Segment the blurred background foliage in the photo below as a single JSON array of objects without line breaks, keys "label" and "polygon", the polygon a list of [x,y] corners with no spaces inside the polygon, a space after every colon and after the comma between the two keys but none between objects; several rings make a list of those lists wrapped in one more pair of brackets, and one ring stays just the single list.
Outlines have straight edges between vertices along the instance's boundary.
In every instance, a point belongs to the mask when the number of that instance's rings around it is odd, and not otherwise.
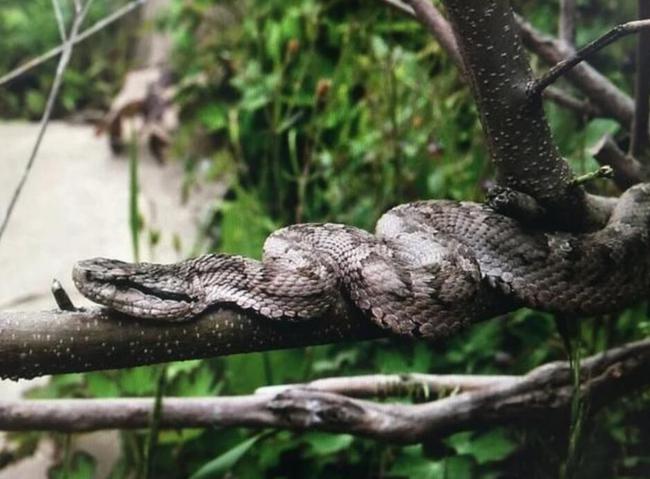
[{"label": "blurred background foliage", "polygon": [[[295,222],[342,222],[370,229],[381,214],[393,205],[426,197],[480,201],[493,176],[472,98],[448,57],[419,25],[375,0],[256,0],[238,1],[176,0],[158,26],[173,36],[172,68],[179,90],[175,100],[181,108],[181,124],[169,157],[186,165],[187,195],[197,178],[231,182],[227,199],[215,201],[214,216],[201,233],[209,238],[213,250],[259,257],[264,239],[275,228]],[[164,431],[160,434],[149,477],[326,478],[457,478],[556,477],[566,458],[569,424],[522,424],[516,427],[486,428],[403,448],[342,435],[313,432],[255,432],[241,429]],[[264,385],[300,382],[327,376],[403,372],[520,374],[547,361],[566,359],[564,344],[552,317],[529,310],[477,325],[451,339],[430,344],[393,340],[315,347],[169,364],[164,394],[178,396],[247,394]],[[578,452],[581,469],[577,477],[634,478],[650,477],[650,394],[646,390],[613,405],[587,424]],[[55,113],[60,116],[108,105],[128,65],[133,25],[104,32],[75,51]],[[48,0],[4,1],[0,16],[0,68],[3,72],[59,42]],[[158,368],[145,367],[130,370],[56,376],[48,386],[32,393],[33,397],[92,397],[149,396],[155,393]],[[560,148],[579,174],[596,168],[588,148],[605,132],[623,134],[612,120],[579,118],[550,104],[548,114]],[[581,321],[572,338],[583,356],[647,335],[650,330],[643,308]],[[2,91],[0,111],[4,117],[39,117],[51,77],[51,68],[40,67]],[[633,15],[633,2],[581,1],[578,43],[583,43]],[[634,41],[628,38],[599,53],[593,63],[625,90],[630,92]],[[123,454],[111,477],[131,477],[145,470],[145,432],[123,432]],[[557,2],[515,1],[516,8],[541,29],[553,34],[557,21]],[[92,457],[76,454],[52,477],[93,477]],[[99,18],[119,2],[96,2],[91,17]],[[17,435],[26,454],[40,436],[25,433]],[[411,400],[431,399],[425,390]]]}]

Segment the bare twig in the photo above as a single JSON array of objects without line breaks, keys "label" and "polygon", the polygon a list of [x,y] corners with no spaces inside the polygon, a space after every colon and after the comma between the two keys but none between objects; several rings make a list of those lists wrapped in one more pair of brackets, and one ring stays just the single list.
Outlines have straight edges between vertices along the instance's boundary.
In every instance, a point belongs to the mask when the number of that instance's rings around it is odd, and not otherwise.
[{"label": "bare twig", "polygon": [[575,44],[576,26],[576,0],[560,0],[559,29],[559,38],[571,46]]},{"label": "bare twig", "polygon": [[614,181],[620,189],[624,190],[636,184],[647,180],[647,175],[644,171],[642,164],[632,157],[620,150],[613,139],[610,135],[605,135],[592,149],[590,152],[598,162],[599,164],[611,166],[614,171]]},{"label": "bare twig", "polygon": [[[540,421],[566,420],[569,413],[573,388],[571,367],[566,361],[542,365],[526,374],[488,388],[471,391],[423,404],[403,404],[377,403],[311,389],[295,388],[246,396],[207,398],[165,398],[159,425],[164,428],[199,427],[268,427],[301,430],[317,430],[353,434],[398,443],[414,443],[463,430],[500,424],[524,423],[528,426]],[[153,404],[152,398],[130,399],[71,399],[0,401],[0,430],[44,430],[75,432],[120,428],[125,429],[143,428],[147,426]],[[590,403],[590,415],[615,400],[650,384],[650,376],[646,373],[650,364],[650,340],[644,340],[607,351],[583,360],[581,368],[581,391]]]},{"label": "bare twig", "polygon": [[58,0],[52,0],[52,4],[60,35],[61,41],[65,43],[67,39],[67,36],[61,8]]},{"label": "bare twig", "polygon": [[546,73],[541,77],[532,83],[529,90],[531,96],[536,97],[540,95],[544,89],[581,62],[586,59],[591,55],[620,38],[650,27],[650,20],[637,20],[618,25],[602,36],[583,47],[567,58],[556,64]]},{"label": "bare twig", "polygon": [[413,10],[415,18],[437,39],[440,44],[453,60],[461,72],[465,72],[465,68],[452,27],[449,23],[436,7],[428,0],[405,0]]},{"label": "bare twig", "polygon": [[561,106],[575,112],[583,117],[591,118],[599,116],[602,114],[599,109],[586,100],[582,100],[575,97],[566,91],[550,86],[545,89],[543,93],[544,98],[548,99]]},{"label": "bare twig", "polygon": [[[582,62],[567,72],[567,80],[573,84],[576,88],[588,98],[590,102],[600,110],[604,116],[615,119],[626,128],[631,124],[634,113],[634,103],[631,97],[622,91],[607,78],[592,67],[586,62]],[[566,43],[542,33],[520,17],[516,17],[522,39],[525,45],[550,65],[556,64],[568,58],[573,52],[572,47],[567,47]]]},{"label": "bare twig", "polygon": [[[86,39],[96,33],[148,1],[149,0],[135,0],[115,11],[110,15],[100,20],[84,31],[78,34],[73,43],[76,44]],[[62,44],[27,62],[8,73],[0,77],[0,86],[12,81],[31,69],[55,57],[64,50],[66,44]]]},{"label": "bare twig", "polygon": [[[646,163],[650,163],[650,136],[649,127],[650,105],[650,30],[643,30],[637,37],[636,54],[635,97],[635,113],[631,129],[631,135],[630,154],[635,157]],[[650,19],[650,1],[646,0],[638,0],[638,18],[641,20],[646,19]]]},{"label": "bare twig", "polygon": [[410,373],[386,375],[378,374],[349,377],[340,377],[320,379],[302,384],[297,384],[266,386],[256,389],[255,394],[276,394],[295,388],[315,390],[359,398],[382,397],[401,397],[408,396],[427,397],[436,394],[443,394],[482,390],[505,385],[517,380],[518,376],[500,375],[442,375]]},{"label": "bare twig", "polygon": [[0,226],[0,241],[1,241],[21,192],[26,182],[34,162],[47,127],[55,101],[59,91],[65,70],[69,62],[74,44],[80,27],[93,0],[87,0],[84,8],[75,13],[69,37],[64,46],[57,68],[54,79],[41,120],[38,134],[31,153],[19,182],[12,196],[8,206],[2,223]]},{"label": "bare twig", "polygon": [[438,41],[442,47],[450,56],[461,72],[464,72],[464,67],[453,32],[452,28],[449,23],[435,6],[429,0],[404,0],[404,2],[397,0],[381,0],[385,3],[413,17],[421,23]]}]

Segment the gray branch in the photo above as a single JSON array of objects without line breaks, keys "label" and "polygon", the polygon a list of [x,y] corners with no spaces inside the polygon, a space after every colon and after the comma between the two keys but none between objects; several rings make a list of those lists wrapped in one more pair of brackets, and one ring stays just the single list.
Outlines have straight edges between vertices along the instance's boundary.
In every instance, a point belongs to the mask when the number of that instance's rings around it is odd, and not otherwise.
[{"label": "gray branch", "polygon": [[532,70],[522,45],[516,20],[507,0],[443,0],[454,32],[477,106],[493,162],[496,167],[499,183],[532,196],[545,207],[552,221],[561,228],[579,230],[601,226],[609,213],[604,204],[585,194],[581,187],[574,187],[572,170],[560,154],[550,132],[541,101],[530,101],[528,87],[533,80]]},{"label": "gray branch", "polygon": [[[650,163],[650,132],[649,128],[650,114],[650,30],[646,29],[639,33],[637,40],[636,51],[635,99],[635,113],[631,129],[631,135],[630,154],[644,162],[645,164]],[[650,1],[646,0],[638,0],[638,15],[639,19],[647,19],[650,23]]]},{"label": "gray branch", "polygon": [[[591,103],[600,109],[603,115],[615,119],[626,128],[631,124],[634,114],[634,103],[632,99],[618,88],[608,79],[592,67],[583,61],[567,72],[566,79],[571,83],[589,99]],[[574,53],[572,48],[567,46],[566,43],[541,33],[530,24],[517,16],[517,21],[524,44],[532,51],[538,55],[547,63],[553,65],[560,63]]]},{"label": "gray branch", "polygon": [[16,379],[51,374],[122,368],[172,361],[346,341],[356,341],[381,337],[386,335],[358,312],[343,304],[338,304],[328,316],[310,321],[292,322],[270,320],[233,309],[217,309],[192,321],[173,324],[153,321],[141,321],[104,309],[95,309],[79,312],[0,312],[0,377]]},{"label": "gray branch", "polygon": [[617,40],[625,36],[650,28],[650,20],[637,20],[616,26],[602,36],[594,40],[567,57],[556,64],[546,73],[532,84],[530,91],[531,96],[540,95],[545,88],[553,83],[562,76],[566,74],[577,65],[585,60],[598,51]]},{"label": "gray branch", "polygon": [[[211,398],[164,398],[160,426],[164,428],[203,427],[228,427],[277,428],[299,430],[317,430],[352,434],[397,443],[413,443],[473,428],[503,424],[524,423],[529,426],[540,421],[567,420],[573,395],[571,366],[564,361],[541,366],[522,376],[496,383],[492,386],[451,396],[431,402],[413,405],[370,402],[316,389],[290,388],[277,393],[263,393],[247,396]],[[0,401],[0,430],[49,430],[65,432],[79,432],[113,428],[132,429],[147,427],[154,399],[76,399]],[[607,351],[583,360],[581,370],[581,393],[589,405],[588,412],[592,414],[613,401],[650,384],[650,339]]]}]

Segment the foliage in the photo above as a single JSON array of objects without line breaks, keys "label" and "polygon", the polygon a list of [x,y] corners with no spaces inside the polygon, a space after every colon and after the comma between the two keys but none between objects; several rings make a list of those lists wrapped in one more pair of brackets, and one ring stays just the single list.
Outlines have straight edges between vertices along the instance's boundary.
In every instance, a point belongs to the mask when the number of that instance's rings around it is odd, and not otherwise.
[{"label": "foliage", "polygon": [[[249,0],[245,2],[216,2],[205,0],[175,0],[166,22],[175,42],[174,67],[180,89],[177,99],[182,109],[182,125],[173,154],[186,163],[190,182],[206,172],[215,181],[234,181],[229,197],[217,206],[216,228],[205,228],[216,250],[258,256],[266,234],[279,226],[299,221],[335,221],[371,228],[378,217],[392,205],[420,198],[480,200],[492,174],[473,101],[449,59],[421,27],[402,15],[375,2],[355,0]],[[245,430],[197,430],[161,432],[150,477],[194,477],[281,478],[324,477],[456,478],[555,477],[567,456],[569,424],[546,424],[533,428],[522,426],[475,430],[405,448],[347,436],[310,432],[257,433]],[[430,344],[388,340],[349,345],[333,345],[170,364],[165,395],[182,396],[250,393],[259,386],[303,381],[321,377],[376,372],[494,373],[519,374],[545,362],[566,358],[564,343],[551,316],[525,310],[475,326],[451,339]],[[650,467],[650,397],[645,392],[612,406],[584,426],[579,477],[645,477]],[[50,386],[34,393],[40,397],[110,397],[154,394],[156,373],[152,367],[54,377]],[[616,125],[603,120],[586,121],[549,105],[548,113],[561,149],[579,174],[594,169],[588,147],[604,131],[616,132]],[[582,357],[649,332],[641,308],[617,316],[609,315],[581,322],[574,333]],[[586,1],[579,2],[589,37],[625,17],[617,2],[595,1],[611,14],[605,15]],[[122,458],[111,477],[122,477],[143,464],[144,433],[124,433]],[[538,25],[551,31],[556,23],[555,11],[545,2],[521,1],[516,5]],[[606,73],[627,88],[617,57],[605,52],[597,61]],[[630,55],[630,43],[615,44],[612,51]]]}]

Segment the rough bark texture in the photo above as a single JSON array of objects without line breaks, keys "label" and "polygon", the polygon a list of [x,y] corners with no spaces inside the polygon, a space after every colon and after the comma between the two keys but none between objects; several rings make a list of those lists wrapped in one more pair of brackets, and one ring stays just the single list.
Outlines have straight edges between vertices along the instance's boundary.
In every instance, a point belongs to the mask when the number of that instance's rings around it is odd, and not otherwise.
[{"label": "rough bark texture", "polygon": [[[536,422],[567,421],[573,396],[572,371],[567,362],[557,362],[538,367],[524,376],[499,382],[492,387],[478,389],[424,404],[396,404],[372,402],[314,389],[292,388],[277,393],[215,398],[164,398],[160,426],[164,428],[195,427],[268,427],[348,433],[398,443],[412,443],[441,437],[458,431],[501,424],[522,423],[529,427]],[[59,400],[0,401],[0,430],[47,430],[77,432],[111,428],[133,429],[147,427],[153,403],[152,399],[63,399]],[[650,383],[647,370],[650,365],[650,340],[645,340],[608,351],[584,360],[581,370],[581,390],[590,414],[597,412],[601,407]]]},{"label": "rough bark texture", "polygon": [[587,229],[602,223],[606,214],[593,209],[582,189],[571,187],[572,173],[568,165],[562,158],[553,140],[542,106],[541,97],[531,99],[527,91],[533,80],[532,71],[518,35],[518,27],[508,1],[504,0],[444,0],[466,68],[486,136],[492,159],[496,167],[499,181],[503,185],[533,196],[548,209],[552,217],[561,227]]},{"label": "rough bark texture", "polygon": [[331,315],[320,320],[292,323],[264,319],[248,313],[226,309],[218,309],[191,322],[176,324],[141,321],[103,309],[97,309],[81,312],[45,312],[25,313],[0,312],[0,377],[16,379],[51,374],[120,368],[171,361],[345,341],[352,341],[377,338],[385,334],[360,315],[341,303]]}]

